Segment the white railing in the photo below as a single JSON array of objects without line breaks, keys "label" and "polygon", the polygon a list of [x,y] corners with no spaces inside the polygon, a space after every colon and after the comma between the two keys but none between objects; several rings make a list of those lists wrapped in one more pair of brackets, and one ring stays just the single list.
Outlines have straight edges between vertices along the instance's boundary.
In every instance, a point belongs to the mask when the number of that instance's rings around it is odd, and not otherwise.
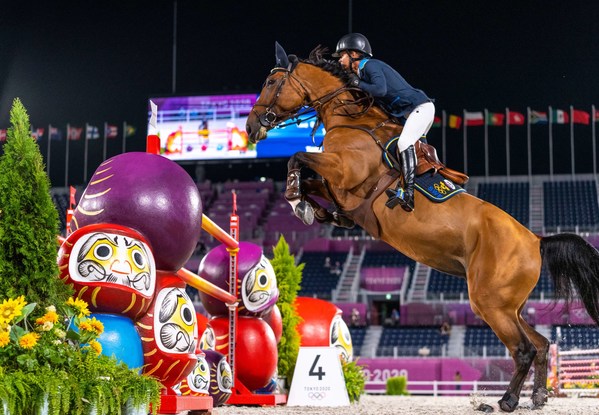
[{"label": "white railing", "polygon": [[[407,386],[408,392],[412,395],[425,395],[437,397],[440,396],[466,396],[474,394],[500,396],[504,394],[509,384],[509,381],[435,381],[408,381]],[[366,381],[365,388],[367,394],[386,394],[386,381],[381,380],[379,381]],[[526,381],[522,390],[521,396],[531,396],[533,383],[529,381]]]}]

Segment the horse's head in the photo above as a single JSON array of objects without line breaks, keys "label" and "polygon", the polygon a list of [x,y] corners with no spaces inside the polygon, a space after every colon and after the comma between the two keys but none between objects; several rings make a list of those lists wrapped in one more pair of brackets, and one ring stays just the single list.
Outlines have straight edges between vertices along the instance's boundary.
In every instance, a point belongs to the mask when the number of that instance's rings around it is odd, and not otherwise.
[{"label": "horse's head", "polygon": [[250,141],[255,143],[265,138],[268,131],[297,112],[303,106],[306,99],[306,91],[302,89],[301,83],[292,80],[290,75],[299,61],[295,55],[287,55],[279,43],[275,41],[275,50],[276,64],[265,81],[259,97],[252,111],[248,117],[246,128]]}]

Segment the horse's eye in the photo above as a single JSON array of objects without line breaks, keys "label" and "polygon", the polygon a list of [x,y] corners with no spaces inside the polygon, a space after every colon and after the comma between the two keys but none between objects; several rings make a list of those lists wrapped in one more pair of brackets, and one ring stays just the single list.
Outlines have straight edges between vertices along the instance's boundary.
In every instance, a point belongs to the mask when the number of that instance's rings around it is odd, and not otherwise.
[{"label": "horse's eye", "polygon": [[273,86],[271,85],[275,84],[275,80],[273,79],[268,79],[266,83],[267,86]]}]

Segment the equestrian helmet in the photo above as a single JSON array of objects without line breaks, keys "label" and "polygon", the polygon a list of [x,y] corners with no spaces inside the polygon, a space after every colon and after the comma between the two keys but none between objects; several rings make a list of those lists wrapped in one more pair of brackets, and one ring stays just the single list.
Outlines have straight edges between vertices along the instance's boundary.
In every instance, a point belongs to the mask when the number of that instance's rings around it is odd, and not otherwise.
[{"label": "equestrian helmet", "polygon": [[372,50],[369,42],[367,38],[363,35],[359,33],[351,33],[346,35],[345,35],[339,40],[337,44],[335,53],[332,54],[333,57],[340,57],[341,52],[349,50],[354,50],[365,54],[370,57],[372,57]]}]

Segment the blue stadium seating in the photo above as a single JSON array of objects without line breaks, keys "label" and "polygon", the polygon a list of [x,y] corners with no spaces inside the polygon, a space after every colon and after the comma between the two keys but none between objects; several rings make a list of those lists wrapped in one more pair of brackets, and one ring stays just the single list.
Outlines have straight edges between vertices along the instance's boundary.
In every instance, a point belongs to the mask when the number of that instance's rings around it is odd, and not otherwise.
[{"label": "blue stadium seating", "polygon": [[[560,350],[591,349],[595,349],[599,348],[599,327],[593,326],[569,326],[553,326],[551,338],[552,343],[558,343]],[[562,337],[558,339],[557,332],[558,327]]]},{"label": "blue stadium seating", "polygon": [[552,182],[543,182],[544,194],[544,223],[546,231],[555,231],[558,229],[563,230],[596,231],[599,220],[599,205],[597,199],[597,193],[596,182],[593,180],[586,181]]},{"label": "blue stadium seating", "polygon": [[443,300],[456,300],[462,298],[468,298],[468,287],[465,279],[446,274],[431,268],[431,272],[427,289],[427,298],[431,300],[439,299],[443,293]]},{"label": "blue stadium seating", "polygon": [[[303,296],[316,297],[327,300],[332,299],[331,291],[336,288],[339,281],[340,274],[333,272],[336,263],[339,262],[341,269],[338,271],[342,271],[342,268],[347,258],[347,252],[304,252],[299,261],[305,264],[302,276],[301,288],[298,295]],[[325,267],[325,263],[327,256],[330,260],[330,267]]]},{"label": "blue stadium seating", "polygon": [[506,352],[506,348],[503,344],[491,329],[489,326],[478,327],[468,326],[466,330],[464,341],[464,352],[465,356],[483,356],[486,348],[486,356],[505,356]]},{"label": "blue stadium seating", "polygon": [[353,349],[354,356],[360,356],[361,354],[362,348],[366,334],[366,327],[349,327],[350,334],[352,339]]},{"label": "blue stadium seating", "polygon": [[418,356],[421,349],[425,347],[429,349],[430,356],[440,356],[442,353],[443,346],[447,341],[447,336],[442,336],[438,327],[385,327],[382,334],[377,347],[377,356],[381,357],[388,356]]}]

